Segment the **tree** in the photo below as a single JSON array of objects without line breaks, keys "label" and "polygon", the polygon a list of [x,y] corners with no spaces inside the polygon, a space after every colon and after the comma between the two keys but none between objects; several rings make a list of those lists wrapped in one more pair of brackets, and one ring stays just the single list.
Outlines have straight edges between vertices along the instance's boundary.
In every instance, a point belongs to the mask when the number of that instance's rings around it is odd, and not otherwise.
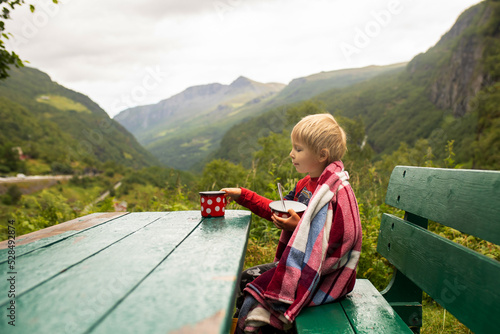
[{"label": "tree", "polygon": [[205,166],[200,183],[200,188],[205,191],[212,190],[218,190],[224,187],[247,186],[248,178],[250,171],[247,170],[240,165],[236,165],[226,160],[219,159],[217,160],[213,160]]},{"label": "tree", "polygon": [[[23,0],[0,0],[1,9],[0,16],[0,80],[5,79],[9,76],[7,71],[12,65],[19,68],[24,66],[23,62],[20,58],[15,52],[11,52],[7,51],[5,47],[4,40],[8,40],[11,34],[5,32],[5,21],[11,18],[9,13],[17,7],[15,6],[20,6],[26,2]],[[30,3],[30,8],[31,12],[35,12],[35,6]],[[53,3],[57,4],[59,0],[52,0]]]}]

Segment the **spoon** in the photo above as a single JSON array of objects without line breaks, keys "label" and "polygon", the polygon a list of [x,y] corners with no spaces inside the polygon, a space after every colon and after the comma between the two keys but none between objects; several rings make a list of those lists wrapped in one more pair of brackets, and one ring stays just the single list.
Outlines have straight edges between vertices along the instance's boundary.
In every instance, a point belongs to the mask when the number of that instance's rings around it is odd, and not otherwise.
[{"label": "spoon", "polygon": [[283,197],[282,188],[281,184],[278,182],[277,184],[278,190],[280,197],[281,201],[284,211],[286,211],[286,209]]}]

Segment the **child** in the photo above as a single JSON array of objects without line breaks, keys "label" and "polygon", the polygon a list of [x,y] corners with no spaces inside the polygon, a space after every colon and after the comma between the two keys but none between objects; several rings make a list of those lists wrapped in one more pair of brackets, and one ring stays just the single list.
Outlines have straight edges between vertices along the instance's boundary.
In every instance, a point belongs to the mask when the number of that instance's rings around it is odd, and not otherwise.
[{"label": "child", "polygon": [[261,329],[271,326],[279,330],[290,329],[295,318],[304,307],[333,302],[349,293],[354,286],[361,247],[362,234],[357,201],[348,180],[348,175],[340,161],[346,150],[346,134],[330,114],[317,114],[305,117],[293,128],[291,136],[292,148],[290,155],[293,164],[298,172],[307,174],[285,198],[302,202],[308,206],[301,219],[291,208],[289,212],[292,217],[284,219],[272,214],[269,207],[270,200],[244,188],[223,188],[229,198],[248,208],[257,215],[274,222],[276,226],[282,230],[274,262],[248,269],[242,273],[241,284],[245,295],[240,295],[237,301],[239,316],[237,333],[257,333]]}]

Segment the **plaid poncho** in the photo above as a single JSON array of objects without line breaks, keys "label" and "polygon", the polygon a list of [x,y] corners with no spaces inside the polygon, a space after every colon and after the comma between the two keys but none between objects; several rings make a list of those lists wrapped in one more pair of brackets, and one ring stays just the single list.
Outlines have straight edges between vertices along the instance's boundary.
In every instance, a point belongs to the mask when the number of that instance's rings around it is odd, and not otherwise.
[{"label": "plaid poncho", "polygon": [[321,175],[316,189],[307,208],[295,230],[291,232],[282,231],[276,257],[279,262],[277,267],[265,272],[247,286],[244,291],[248,293],[240,313],[238,324],[238,333],[243,330],[247,333],[258,332],[260,326],[268,324],[280,329],[288,329],[303,307],[330,303],[344,296],[353,289],[356,276],[356,268],[360,257],[362,234],[357,202],[348,180],[348,174],[344,171],[342,162],[338,161],[329,165]]}]

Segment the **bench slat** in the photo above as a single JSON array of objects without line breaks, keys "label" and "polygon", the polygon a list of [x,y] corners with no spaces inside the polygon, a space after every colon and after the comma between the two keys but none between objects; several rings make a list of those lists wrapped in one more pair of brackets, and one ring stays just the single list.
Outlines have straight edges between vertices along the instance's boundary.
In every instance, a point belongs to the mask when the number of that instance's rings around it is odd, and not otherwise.
[{"label": "bench slat", "polygon": [[407,333],[411,334],[412,332],[375,287],[367,279],[357,279],[355,286],[353,291],[347,295],[345,299],[339,302],[313,307],[305,308],[296,319],[296,329],[299,334],[316,333],[330,333],[334,334],[341,333],[371,334],[374,333]]},{"label": "bench slat", "polygon": [[[237,278],[242,269],[251,216],[249,212],[228,210],[225,217],[204,219],[199,227],[135,289],[106,317],[92,329],[91,333],[219,333],[229,333],[231,316],[234,308],[234,295],[236,290]],[[182,284],[172,285],[167,282],[182,282]]]},{"label": "bench slat", "polygon": [[296,328],[298,333],[303,334],[321,333],[338,334],[355,334],[355,332],[352,328],[351,324],[344,311],[342,305],[338,302],[314,307],[304,308],[296,319]]},{"label": "bench slat", "polygon": [[500,302],[500,287],[497,280],[500,276],[500,263],[413,224],[391,215],[384,214],[382,218],[377,251],[391,262],[399,270],[474,332],[481,333],[492,333],[500,329],[500,319],[498,315],[498,306]]},{"label": "bench slat", "polygon": [[460,231],[500,245],[500,220],[498,216],[498,209],[500,205],[500,172],[496,171],[446,169],[398,166],[393,170],[387,192],[386,203],[390,205],[414,214],[456,229]]},{"label": "bench slat", "polygon": [[388,333],[413,333],[380,293],[372,284],[369,280],[359,278],[356,282],[355,288],[341,303],[357,334]]}]

